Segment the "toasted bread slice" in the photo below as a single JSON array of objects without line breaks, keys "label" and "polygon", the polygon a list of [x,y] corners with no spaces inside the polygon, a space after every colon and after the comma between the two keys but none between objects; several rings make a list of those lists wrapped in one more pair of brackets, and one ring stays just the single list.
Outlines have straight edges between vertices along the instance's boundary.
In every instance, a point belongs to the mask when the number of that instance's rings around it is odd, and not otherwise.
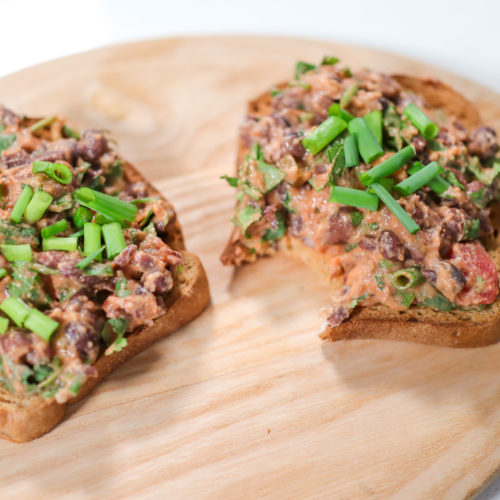
[{"label": "toasted bread slice", "polygon": [[[418,308],[414,307],[404,311],[395,310],[383,305],[356,308],[348,319],[335,328],[325,325],[321,338],[333,341],[354,338],[373,338],[415,342],[427,344],[454,347],[478,347],[492,344],[500,341],[500,301],[498,297],[493,304],[478,312],[468,312],[457,310],[442,312],[423,307]],[[440,109],[460,120],[466,128],[471,129],[481,125],[481,118],[473,104],[446,84],[433,79],[421,79],[403,75],[391,75],[404,89],[420,95],[429,109]],[[279,241],[278,250],[294,257],[298,257],[316,271],[328,286],[337,286],[331,280],[328,264],[321,254],[312,250],[299,240],[286,236]],[[249,253],[247,248],[240,240],[241,232],[235,228],[228,244],[221,257],[223,263],[256,261],[257,255]],[[264,116],[270,113],[272,98],[268,91],[249,103],[248,110],[250,114]],[[500,242],[497,236],[483,242],[496,266],[500,270]],[[250,152],[240,140],[237,157],[238,166]],[[500,229],[500,207],[494,203],[491,207],[493,214],[492,220]],[[287,84],[280,84],[277,88],[283,88]]]},{"label": "toasted bread slice", "polygon": [[[129,335],[127,339],[128,345],[119,352],[100,356],[94,365],[99,376],[87,379],[76,397],[70,400],[69,403],[79,401],[121,364],[147,348],[160,339],[175,331],[192,320],[204,310],[210,299],[209,286],[203,266],[197,256],[185,250],[182,232],[177,217],[170,224],[167,242],[171,248],[180,251],[183,257],[182,268],[176,276],[173,289],[168,293],[166,303],[166,313],[154,321],[151,326],[143,327]],[[15,442],[26,442],[41,436],[52,429],[63,419],[68,403],[60,404],[53,400],[46,400],[40,396],[18,396],[0,387],[0,436]],[[123,168],[126,179],[130,182],[146,182],[143,176],[130,164],[126,163]],[[150,192],[158,196],[162,196],[155,188],[150,185]]]}]

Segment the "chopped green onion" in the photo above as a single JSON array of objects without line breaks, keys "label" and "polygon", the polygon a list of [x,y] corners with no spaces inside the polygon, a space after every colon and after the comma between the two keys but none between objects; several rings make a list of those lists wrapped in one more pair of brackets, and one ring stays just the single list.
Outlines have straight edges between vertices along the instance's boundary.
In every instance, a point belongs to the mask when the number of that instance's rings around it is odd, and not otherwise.
[{"label": "chopped green onion", "polygon": [[4,268],[0,268],[0,279],[1,279],[7,275],[7,270]]},{"label": "chopped green onion", "polygon": [[73,194],[75,200],[82,205],[116,221],[121,222],[126,220],[132,222],[135,218],[138,209],[134,204],[123,201],[119,199],[91,189],[86,187],[83,187],[76,190]]},{"label": "chopped green onion", "polygon": [[[84,256],[89,256],[98,250],[101,246],[101,225],[94,223],[84,223],[84,250],[83,252]],[[98,260],[101,260],[100,254],[98,254]]]},{"label": "chopped green onion", "polygon": [[340,118],[347,123],[348,123],[355,118],[355,117],[341,107],[339,103],[334,102],[329,108],[328,112],[330,117],[331,116],[336,116]]},{"label": "chopped green onion", "polygon": [[4,312],[17,326],[21,327],[24,321],[28,316],[32,309],[27,305],[20,299],[16,297],[8,297],[2,301],[0,305],[0,310]]},{"label": "chopped green onion", "polygon": [[112,218],[98,213],[97,215],[96,213],[93,219],[93,222],[97,224],[102,225],[108,223],[114,222],[116,221]]},{"label": "chopped green onion", "polygon": [[67,228],[67,221],[64,219],[46,227],[41,230],[41,234],[42,238],[49,238],[66,230]]},{"label": "chopped green onion", "polygon": [[439,131],[439,127],[433,122],[430,119],[415,103],[411,103],[406,106],[403,113],[427,140],[433,140],[437,135]]},{"label": "chopped green onion", "polygon": [[70,168],[66,165],[62,163],[54,163],[46,161],[34,161],[32,165],[32,173],[42,173],[46,175],[57,182],[63,184],[69,184],[72,180],[73,174]]},{"label": "chopped green onion", "polygon": [[363,118],[358,117],[350,121],[348,126],[349,132],[356,137],[357,144],[359,153],[366,164],[368,164],[382,156],[384,152],[381,146]]},{"label": "chopped green onion", "polygon": [[396,185],[394,189],[403,196],[407,196],[413,193],[425,185],[443,171],[443,169],[440,164],[434,161],[430,163],[422,169],[412,175],[411,175]]},{"label": "chopped green onion", "polygon": [[295,68],[295,79],[298,80],[302,74],[303,74],[316,68],[316,66],[312,64],[302,61],[297,61]]},{"label": "chopped green onion", "polygon": [[57,116],[51,116],[39,120],[29,127],[31,132],[35,132],[52,124],[57,120]]},{"label": "chopped green onion", "polygon": [[[389,193],[391,193],[393,189],[395,182],[394,178],[386,177],[388,178],[383,178],[378,181]],[[374,193],[373,188],[372,190],[370,186],[367,192]]]},{"label": "chopped green onion", "polygon": [[27,317],[24,322],[24,326],[28,329],[36,334],[40,337],[47,342],[49,342],[51,335],[56,331],[60,324],[36,309],[32,309]]},{"label": "chopped green onion", "polygon": [[378,197],[382,200],[387,207],[396,217],[407,230],[412,234],[413,234],[420,230],[419,226],[392,196],[380,183],[375,183],[370,185]]},{"label": "chopped green onion", "polygon": [[116,256],[124,249],[126,248],[126,243],[123,234],[121,226],[118,222],[113,222],[102,226],[102,231],[106,248],[107,258],[111,260]]},{"label": "chopped green onion", "polygon": [[[440,195],[447,191],[451,184],[439,175],[429,181],[426,185],[437,194]],[[420,162],[413,162],[413,165],[408,169],[408,173],[412,175],[423,169],[424,165]]]},{"label": "chopped green onion", "polygon": [[378,110],[374,110],[365,115],[363,118],[374,135],[381,146],[382,144],[382,111]]},{"label": "chopped green onion", "polygon": [[360,179],[363,184],[368,186],[381,179],[393,173],[402,167],[412,159],[415,153],[413,146],[407,146],[394,154],[389,158],[381,163],[360,175]]},{"label": "chopped green onion", "polygon": [[7,261],[19,261],[30,262],[32,259],[32,250],[30,244],[0,244],[0,249],[3,255]]},{"label": "chopped green onion", "polygon": [[84,269],[91,264],[94,260],[98,259],[100,260],[101,259],[101,255],[104,250],[105,246],[104,245],[99,248],[90,254],[88,255],[77,263],[76,266],[79,269]]},{"label": "chopped green onion", "polygon": [[50,237],[52,238],[42,239],[42,247],[44,251],[58,250],[71,252],[76,250],[78,241],[76,237]]},{"label": "chopped green onion", "polygon": [[368,209],[373,211],[377,210],[379,201],[377,195],[368,193],[368,192],[355,189],[336,186],[333,185],[329,201],[341,204],[355,207]]},{"label": "chopped green onion", "polygon": [[359,86],[355,83],[347,89],[345,91],[340,99],[339,103],[341,107],[345,108],[346,107],[350,104],[353,98],[359,90]]},{"label": "chopped green onion", "polygon": [[401,290],[405,290],[412,287],[416,286],[422,283],[424,279],[420,270],[418,267],[407,268],[398,270],[391,274],[391,282],[396,289]]},{"label": "chopped green onion", "polygon": [[315,129],[306,136],[302,141],[303,146],[314,155],[320,151],[341,133],[346,129],[347,125],[343,120],[335,116],[330,116]]},{"label": "chopped green onion", "polygon": [[33,196],[33,189],[29,186],[24,186],[24,187],[17,201],[16,202],[10,215],[10,219],[16,223],[20,222],[27,207]]},{"label": "chopped green onion", "polygon": [[84,207],[78,207],[73,216],[73,222],[76,228],[80,228],[84,227],[84,224],[91,221],[93,219],[93,215],[92,213],[88,208]]},{"label": "chopped green onion", "polygon": [[359,166],[359,159],[355,135],[350,135],[344,139],[344,148],[345,166],[350,167]]},{"label": "chopped green onion", "polygon": [[9,321],[7,318],[1,317],[0,318],[0,335],[1,335],[5,334],[7,330],[9,325]]},{"label": "chopped green onion", "polygon": [[40,190],[35,192],[31,200],[27,206],[24,213],[25,219],[29,222],[35,222],[40,220],[43,216],[45,212],[50,205],[52,203],[53,199],[51,195],[45,192]]},{"label": "chopped green onion", "polygon": [[67,125],[66,124],[62,126],[62,131],[65,137],[68,138],[73,138],[79,141],[81,137],[79,132],[71,128]]}]

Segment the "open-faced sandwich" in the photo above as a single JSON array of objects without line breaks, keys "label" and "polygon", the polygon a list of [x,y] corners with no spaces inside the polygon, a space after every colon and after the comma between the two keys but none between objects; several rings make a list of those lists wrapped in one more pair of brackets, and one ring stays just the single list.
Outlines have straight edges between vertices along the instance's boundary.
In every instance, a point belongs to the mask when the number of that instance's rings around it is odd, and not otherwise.
[{"label": "open-faced sandwich", "polygon": [[81,134],[68,126],[63,119],[55,116],[39,120],[19,116],[2,107],[0,111],[1,134],[0,190],[0,435],[15,441],[26,441],[37,437],[54,427],[63,417],[67,403],[80,399],[119,364],[194,318],[207,305],[209,294],[205,273],[198,258],[185,250],[180,226],[173,208],[141,175],[114,150],[102,132],[88,129]]},{"label": "open-faced sandwich", "polygon": [[238,266],[281,250],[299,256],[319,271],[331,286],[332,296],[322,336],[334,340],[349,338],[385,338],[451,346],[477,346],[490,344],[500,339],[500,306],[497,274],[500,263],[497,241],[500,158],[495,130],[483,125],[473,105],[442,82],[363,70],[356,73],[338,65],[337,58],[325,57],[321,64],[297,63],[294,81],[278,85],[249,104],[248,113],[241,126],[237,175],[225,179],[238,192],[233,234],[222,256],[223,263]]}]

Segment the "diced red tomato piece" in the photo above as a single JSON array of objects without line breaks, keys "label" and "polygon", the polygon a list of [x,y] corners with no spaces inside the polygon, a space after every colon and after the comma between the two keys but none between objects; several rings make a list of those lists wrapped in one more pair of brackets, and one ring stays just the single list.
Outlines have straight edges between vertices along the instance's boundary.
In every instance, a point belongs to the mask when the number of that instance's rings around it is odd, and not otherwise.
[{"label": "diced red tomato piece", "polygon": [[480,243],[477,242],[473,243],[456,243],[452,245],[450,261],[463,273],[466,279],[466,283],[463,289],[457,296],[456,303],[462,306],[467,306],[493,303],[498,294],[498,278],[496,266],[486,251]]}]

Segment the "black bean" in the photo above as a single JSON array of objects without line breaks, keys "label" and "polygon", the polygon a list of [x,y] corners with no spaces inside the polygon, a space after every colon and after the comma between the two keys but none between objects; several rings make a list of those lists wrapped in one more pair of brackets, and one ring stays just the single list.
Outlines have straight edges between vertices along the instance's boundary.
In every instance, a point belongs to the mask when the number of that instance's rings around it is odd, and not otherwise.
[{"label": "black bean", "polygon": [[400,240],[394,232],[389,230],[383,230],[379,238],[379,250],[384,257],[388,260],[393,261],[404,261],[405,255],[405,249],[403,245]]}]

